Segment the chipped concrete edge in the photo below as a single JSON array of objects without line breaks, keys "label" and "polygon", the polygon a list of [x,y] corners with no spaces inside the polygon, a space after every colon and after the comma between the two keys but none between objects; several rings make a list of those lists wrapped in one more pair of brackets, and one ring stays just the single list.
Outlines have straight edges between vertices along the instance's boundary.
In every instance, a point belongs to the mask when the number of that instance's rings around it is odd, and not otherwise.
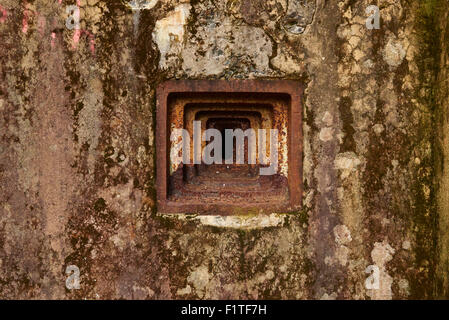
[{"label": "chipped concrete edge", "polygon": [[175,214],[158,212],[157,215],[158,217],[181,220],[182,221],[196,221],[203,225],[223,228],[236,229],[243,229],[247,230],[274,227],[280,227],[284,226],[285,221],[287,214],[274,213],[267,215],[255,215],[257,216],[249,215],[226,216],[214,215],[204,215],[176,213]]}]

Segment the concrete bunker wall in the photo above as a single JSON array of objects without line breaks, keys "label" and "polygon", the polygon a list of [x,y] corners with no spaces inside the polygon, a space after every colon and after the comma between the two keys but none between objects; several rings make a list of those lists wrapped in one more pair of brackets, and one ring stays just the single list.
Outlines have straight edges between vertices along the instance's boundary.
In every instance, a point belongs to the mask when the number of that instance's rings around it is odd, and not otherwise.
[{"label": "concrete bunker wall", "polygon": [[[447,3],[443,1],[375,1],[380,9],[381,29],[366,29],[367,9],[372,1],[196,0],[158,0],[134,2],[134,7],[121,0],[35,1],[0,0],[0,49],[0,298],[101,298],[170,299],[188,298],[393,299],[447,297],[447,243],[447,121]],[[156,202],[156,87],[168,79],[288,79],[303,82],[303,209],[285,214],[262,215],[244,209],[230,217],[187,215],[172,217],[158,214]],[[66,29],[66,5],[79,5],[81,16],[80,29]],[[72,264],[80,268],[80,290],[67,290],[65,269]],[[380,289],[366,289],[367,267],[377,266],[380,277]]]}]

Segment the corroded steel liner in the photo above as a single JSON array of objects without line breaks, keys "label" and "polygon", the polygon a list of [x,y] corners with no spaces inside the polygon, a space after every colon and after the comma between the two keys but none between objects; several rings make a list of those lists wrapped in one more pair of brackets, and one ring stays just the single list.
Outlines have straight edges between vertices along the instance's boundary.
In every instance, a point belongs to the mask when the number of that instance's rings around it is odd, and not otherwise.
[{"label": "corroded steel liner", "polygon": [[[224,215],[231,214],[238,208],[254,208],[266,213],[270,213],[274,211],[284,211],[295,210],[301,207],[302,201],[302,111],[301,103],[302,89],[300,82],[285,80],[235,80],[231,81],[217,80],[181,80],[177,81],[167,81],[159,86],[157,92],[157,108],[156,143],[158,152],[157,159],[157,190],[158,208],[160,212],[172,213],[195,212],[207,213],[213,211]],[[170,163],[169,159],[170,147],[170,133],[173,128],[183,128],[185,121],[184,109],[187,103],[196,103],[219,102],[223,104],[247,103],[264,104],[270,103],[274,105],[273,112],[273,127],[279,130],[281,150],[283,146],[287,145],[286,152],[280,152],[280,159],[289,167],[285,172],[288,177],[288,202],[282,201],[261,204],[251,203],[205,203],[198,199],[198,203],[182,203],[171,201],[168,196],[169,190]],[[287,107],[284,112],[279,106],[283,104]]]}]

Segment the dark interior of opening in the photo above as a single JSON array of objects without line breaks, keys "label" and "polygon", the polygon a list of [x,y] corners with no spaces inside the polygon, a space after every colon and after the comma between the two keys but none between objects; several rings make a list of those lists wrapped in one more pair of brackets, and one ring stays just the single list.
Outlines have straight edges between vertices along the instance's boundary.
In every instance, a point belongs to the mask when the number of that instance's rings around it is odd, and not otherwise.
[{"label": "dark interior of opening", "polygon": [[[248,164],[248,138],[244,137],[244,164],[236,164],[236,138],[233,139],[233,164],[226,164],[225,141],[225,129],[240,129],[244,131],[251,128],[251,123],[257,123],[258,128],[262,128],[262,113],[256,110],[269,110],[273,113],[273,106],[267,104],[251,105],[252,111],[247,109],[249,104],[221,104],[226,110],[220,109],[219,104],[211,104],[209,108],[194,104],[185,107],[184,115],[186,115],[186,110],[191,107],[196,109],[195,120],[205,121],[205,129],[215,128],[222,133],[222,164],[183,164],[170,178],[169,194],[171,200],[194,201],[201,198],[207,206],[208,201],[215,203],[250,201],[263,202],[278,201],[282,198],[288,197],[287,179],[281,175],[263,176],[259,175],[259,164]],[[184,117],[184,122],[188,121]],[[241,107],[245,106],[246,110]]]},{"label": "dark interior of opening", "polygon": [[[236,140],[234,137],[233,145],[233,149],[232,154],[226,154],[226,131],[227,129],[231,130],[240,129],[244,131],[251,127],[249,119],[245,118],[209,118],[206,123],[206,129],[212,129],[210,128],[216,129],[221,132],[222,142],[221,154],[222,156],[222,162],[224,163],[230,160],[234,163],[236,163]],[[245,138],[244,159],[245,163],[248,163],[248,142]],[[213,137],[210,141],[213,142]]]},{"label": "dark interior of opening", "polygon": [[[203,164],[199,165],[195,165],[193,173],[184,175],[186,183],[190,184],[194,189],[197,186],[206,185],[212,190],[229,190],[244,187],[255,191],[259,185],[257,180],[258,172],[255,164],[248,164],[248,138],[244,139],[244,164],[236,164],[236,138],[233,139],[233,147],[232,154],[226,155],[225,144],[225,129],[233,130],[237,129],[246,130],[251,128],[250,120],[246,118],[240,118],[241,114],[236,112],[236,118],[219,118],[211,117],[206,122],[206,129],[216,129],[221,132],[222,138],[222,163],[209,165]],[[225,164],[226,157],[232,160],[232,164]],[[185,170],[190,170],[193,168],[185,166]],[[212,112],[211,115],[215,116],[216,114]],[[212,138],[209,143],[214,142]]]}]

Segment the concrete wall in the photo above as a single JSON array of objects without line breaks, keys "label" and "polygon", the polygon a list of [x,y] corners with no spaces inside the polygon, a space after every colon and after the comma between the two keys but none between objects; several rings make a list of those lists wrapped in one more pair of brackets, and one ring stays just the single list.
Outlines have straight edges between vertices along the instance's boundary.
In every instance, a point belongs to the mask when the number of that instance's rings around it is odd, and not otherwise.
[{"label": "concrete wall", "polygon": [[[448,176],[448,41],[448,2],[441,0],[409,1],[239,0],[156,0],[135,2],[135,11],[126,1],[72,0],[46,0],[24,1],[0,0],[0,256],[0,298],[177,299],[273,298],[308,299],[398,299],[448,297],[449,233]],[[305,86],[304,121],[304,208],[299,213],[284,215],[276,227],[247,228],[251,214],[217,224],[217,219],[186,216],[176,218],[158,214],[155,204],[155,88],[166,79],[254,79],[299,79]],[[66,7],[77,3],[81,9],[81,30],[66,28]],[[68,265],[78,265],[81,275],[80,290],[68,290],[65,285]],[[367,7],[372,4],[380,6],[381,25],[379,30],[366,29]],[[380,289],[366,289],[368,267],[379,269]]]}]

